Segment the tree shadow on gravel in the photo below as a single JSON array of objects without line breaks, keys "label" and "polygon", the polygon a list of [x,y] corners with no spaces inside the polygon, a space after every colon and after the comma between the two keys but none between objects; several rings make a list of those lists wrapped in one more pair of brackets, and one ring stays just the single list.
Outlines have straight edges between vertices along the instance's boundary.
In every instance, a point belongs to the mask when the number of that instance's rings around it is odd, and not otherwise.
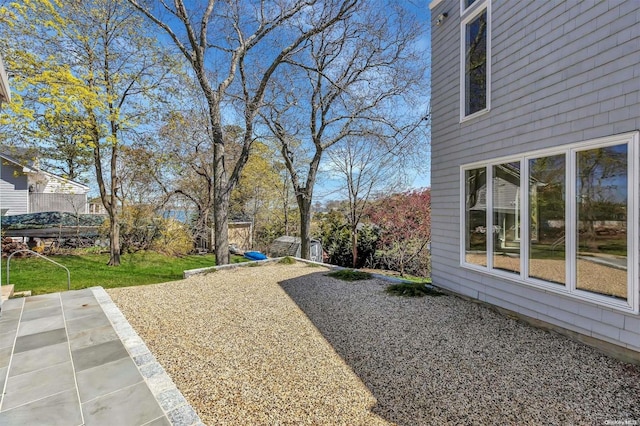
[{"label": "tree shadow on gravel", "polygon": [[505,317],[488,308],[453,296],[409,298],[391,296],[384,292],[387,282],[377,279],[355,282],[346,282],[330,278],[323,271],[284,281],[280,285],[376,398],[377,404],[372,411],[380,417],[400,425],[433,424],[485,424],[508,423],[553,424],[591,424],[613,419],[640,419],[640,406],[636,397],[640,394],[640,368],[614,360],[584,345]]}]

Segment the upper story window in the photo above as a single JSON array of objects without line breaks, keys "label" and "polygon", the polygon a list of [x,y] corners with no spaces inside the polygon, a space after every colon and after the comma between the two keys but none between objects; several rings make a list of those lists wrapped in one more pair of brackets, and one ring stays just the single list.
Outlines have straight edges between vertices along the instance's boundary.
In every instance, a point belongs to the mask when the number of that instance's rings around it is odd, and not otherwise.
[{"label": "upper story window", "polygon": [[[488,111],[490,107],[490,0],[464,0],[465,11],[462,16],[461,27],[461,70],[460,87],[461,98],[460,111],[461,121],[482,113]],[[472,3],[474,7],[470,10]]]},{"label": "upper story window", "polygon": [[473,5],[476,1],[477,0],[461,0],[462,8],[462,12],[463,12],[468,8]]}]

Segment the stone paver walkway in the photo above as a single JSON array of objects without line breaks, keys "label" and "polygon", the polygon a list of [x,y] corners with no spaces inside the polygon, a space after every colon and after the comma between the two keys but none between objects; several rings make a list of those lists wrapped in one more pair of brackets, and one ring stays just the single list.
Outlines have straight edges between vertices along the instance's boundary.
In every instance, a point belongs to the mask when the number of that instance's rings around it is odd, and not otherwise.
[{"label": "stone paver walkway", "polygon": [[89,289],[7,300],[3,303],[0,319],[0,387],[3,391],[0,400],[0,425],[84,425],[88,426],[123,425],[202,425],[200,419],[101,286]]}]

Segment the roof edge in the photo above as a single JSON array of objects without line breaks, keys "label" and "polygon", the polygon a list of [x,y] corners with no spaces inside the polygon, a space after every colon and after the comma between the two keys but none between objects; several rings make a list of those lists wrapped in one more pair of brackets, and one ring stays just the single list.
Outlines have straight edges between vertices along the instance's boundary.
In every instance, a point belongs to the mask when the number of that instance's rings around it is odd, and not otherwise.
[{"label": "roof edge", "polygon": [[88,186],[79,182],[63,177],[47,171],[22,164],[20,161],[7,154],[0,152],[0,157],[6,160],[23,168],[23,172],[28,173],[43,173],[47,175],[61,180],[65,182],[69,182],[80,187],[89,191],[91,188]]},{"label": "roof edge", "polygon": [[432,0],[430,4],[429,5],[429,9],[432,10],[436,7],[445,0]]}]

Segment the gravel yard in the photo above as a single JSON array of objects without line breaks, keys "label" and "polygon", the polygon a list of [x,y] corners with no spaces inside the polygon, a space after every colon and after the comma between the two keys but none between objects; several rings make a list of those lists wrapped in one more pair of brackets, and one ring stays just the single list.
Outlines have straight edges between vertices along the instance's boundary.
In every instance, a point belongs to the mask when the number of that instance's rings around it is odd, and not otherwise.
[{"label": "gravel yard", "polygon": [[192,277],[180,282],[106,290],[207,425],[222,424],[401,424],[603,424],[607,420],[640,422],[640,367],[615,361],[588,347],[501,316],[488,308],[451,296],[406,299],[384,294],[385,281],[373,280],[350,283],[326,277],[326,270],[298,264],[240,268]]}]

